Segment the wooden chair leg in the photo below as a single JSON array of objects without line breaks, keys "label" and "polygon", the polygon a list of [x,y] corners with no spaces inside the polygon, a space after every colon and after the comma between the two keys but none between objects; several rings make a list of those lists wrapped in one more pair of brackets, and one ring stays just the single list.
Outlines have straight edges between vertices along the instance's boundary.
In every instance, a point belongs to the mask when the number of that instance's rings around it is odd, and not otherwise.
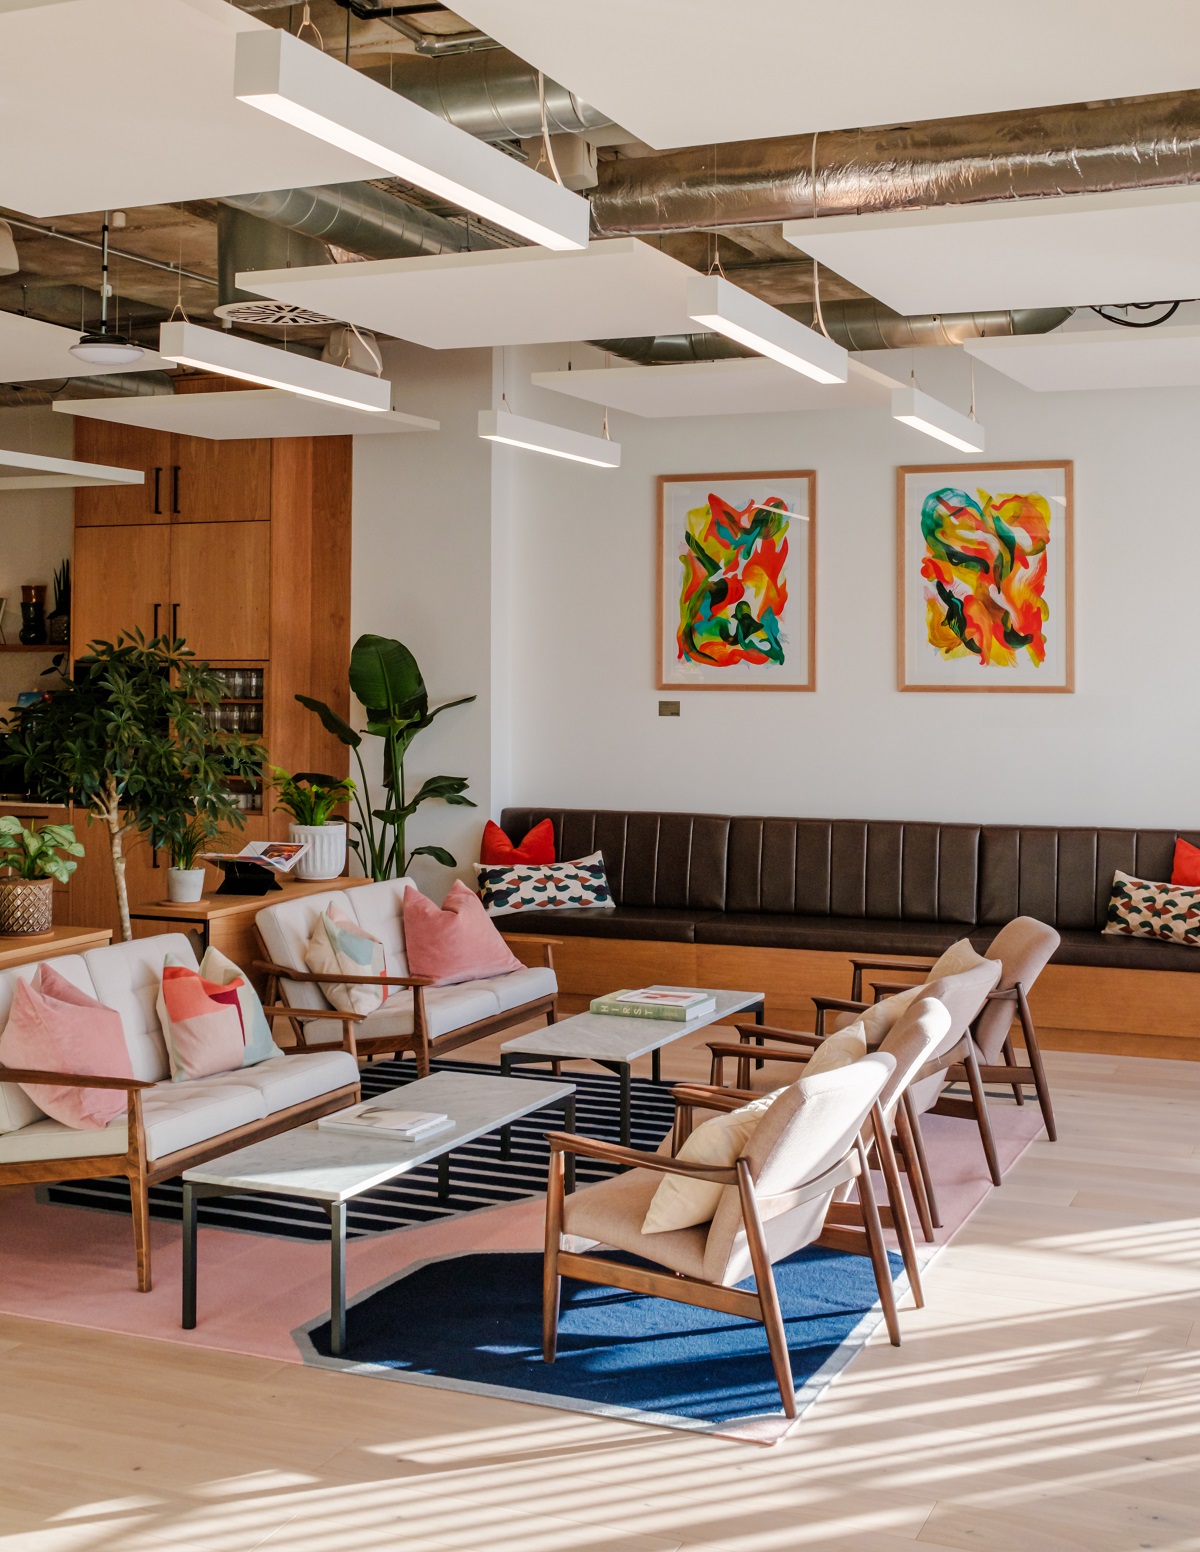
[{"label": "wooden chair leg", "polygon": [[739,1160],[737,1166],[742,1212],[760,1306],[773,1368],[785,1415],[793,1419],[797,1414],[794,1388],[784,1323],[749,1168],[745,1160]]},{"label": "wooden chair leg", "polygon": [[[1005,1037],[1002,1049],[1005,1062],[1007,1066],[1014,1068],[1018,1066],[1012,1041],[1011,1035]],[[1025,1102],[1023,1083],[1019,1080],[1011,1085],[1015,1101],[1018,1106],[1023,1106]]]},{"label": "wooden chair leg", "polygon": [[899,1243],[915,1305],[919,1308],[925,1306],[915,1241],[893,1145],[890,1126],[876,1105],[873,1115],[873,1129],[880,1168],[884,1178],[894,1227]]},{"label": "wooden chair leg", "polygon": [[861,1168],[857,1181],[857,1191],[869,1248],[869,1253],[891,1343],[895,1346],[900,1346],[900,1333],[890,1266],[868,1165],[866,1151],[860,1135],[857,1145]]},{"label": "wooden chair leg", "polygon": [[144,1175],[134,1176],[129,1177],[138,1292],[151,1292],[152,1277],[148,1186]]},{"label": "wooden chair leg", "polygon": [[1024,1041],[1030,1061],[1035,1088],[1049,1140],[1057,1141],[1057,1132],[1048,1082],[1032,1017],[1023,986],[1017,985],[1018,1006]]},{"label": "wooden chair leg", "polygon": [[906,1113],[911,1133],[913,1149],[916,1157],[917,1168],[928,1203],[929,1216],[933,1229],[942,1227],[932,1176],[925,1149],[920,1121],[912,1101],[910,1092],[906,1091],[901,1101],[902,1107]]},{"label": "wooden chair leg", "polygon": [[907,1110],[901,1102],[896,1111],[896,1129],[905,1171],[924,1239],[931,1244],[935,1238],[931,1209],[914,1143],[912,1129]]},{"label": "wooden chair leg", "polygon": [[999,1186],[1003,1183],[1000,1170],[978,1062],[978,1054],[973,1040],[968,1038],[964,1064],[972,1101],[985,1157],[993,1184]]},{"label": "wooden chair leg", "polygon": [[543,1359],[548,1364],[555,1362],[556,1355],[561,1283],[558,1268],[564,1191],[565,1161],[563,1153],[555,1149],[551,1150],[547,1192],[545,1246],[543,1277]]}]

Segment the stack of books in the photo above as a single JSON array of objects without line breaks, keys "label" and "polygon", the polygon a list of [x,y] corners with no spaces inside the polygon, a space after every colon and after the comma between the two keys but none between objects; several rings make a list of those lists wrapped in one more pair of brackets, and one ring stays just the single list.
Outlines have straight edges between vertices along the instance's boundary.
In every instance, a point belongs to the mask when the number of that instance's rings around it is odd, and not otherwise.
[{"label": "stack of books", "polygon": [[704,1016],[716,1011],[716,1000],[712,993],[701,989],[657,985],[635,990],[624,990],[593,1000],[590,1004],[590,1011],[595,1014],[626,1017],[645,1018],[682,1022]]},{"label": "stack of books", "polygon": [[318,1129],[355,1135],[372,1134],[409,1142],[421,1141],[453,1126],[453,1121],[447,1114],[403,1109],[368,1100],[316,1120]]}]

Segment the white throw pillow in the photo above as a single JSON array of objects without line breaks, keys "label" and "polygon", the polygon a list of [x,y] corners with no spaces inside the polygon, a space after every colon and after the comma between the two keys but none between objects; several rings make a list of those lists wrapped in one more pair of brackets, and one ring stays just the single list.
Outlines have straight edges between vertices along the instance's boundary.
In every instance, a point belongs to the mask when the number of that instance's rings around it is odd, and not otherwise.
[{"label": "white throw pillow", "polygon": [[818,1073],[848,1066],[866,1055],[868,1047],[867,1036],[863,1019],[859,1018],[849,1025],[824,1039],[802,1070],[802,1076],[808,1078]]},{"label": "white throw pillow", "polygon": [[974,948],[968,939],[964,938],[950,945],[935,962],[925,979],[927,983],[977,968],[988,962]]},{"label": "white throw pillow", "polygon": [[[784,1090],[780,1088],[733,1111],[718,1114],[699,1126],[688,1136],[676,1156],[683,1162],[726,1168],[732,1167],[740,1157],[767,1109]],[[717,1183],[676,1175],[665,1175],[652,1198],[641,1231],[648,1234],[681,1229],[708,1222],[715,1214],[725,1187]]]},{"label": "white throw pillow", "polygon": [[383,986],[349,985],[337,980],[337,975],[376,976],[388,974],[383,945],[354,921],[335,901],[317,920],[304,951],[305,964],[314,974],[331,976],[330,982],[321,982],[321,990],[334,1009],[366,1015],[380,1007],[386,999],[389,989]]},{"label": "white throw pillow", "polygon": [[875,1050],[913,1002],[924,994],[925,988],[923,983],[904,991],[890,995],[858,1015],[858,1020],[863,1026],[868,1049]]}]

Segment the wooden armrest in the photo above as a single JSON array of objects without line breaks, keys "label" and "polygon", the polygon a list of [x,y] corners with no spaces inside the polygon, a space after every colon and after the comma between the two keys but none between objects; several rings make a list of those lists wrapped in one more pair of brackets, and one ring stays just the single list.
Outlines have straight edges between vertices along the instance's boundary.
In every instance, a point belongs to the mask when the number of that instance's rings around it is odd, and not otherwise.
[{"label": "wooden armrest", "polygon": [[870,969],[905,970],[930,970],[937,960],[914,958],[912,961],[872,956],[850,956],[850,962],[855,968]]},{"label": "wooden armrest", "polygon": [[552,1152],[564,1152],[625,1166],[651,1169],[659,1172],[686,1176],[724,1185],[736,1185],[738,1178],[735,1170],[686,1163],[665,1155],[644,1152],[572,1134],[552,1132],[546,1135]]},{"label": "wooden armrest", "polygon": [[800,1051],[776,1049],[771,1047],[751,1048],[738,1044],[709,1043],[708,1048],[714,1055],[744,1060],[751,1057],[755,1060],[780,1061],[795,1063],[807,1063],[814,1053],[812,1049]]},{"label": "wooden armrest", "polygon": [[44,1084],[58,1086],[81,1087],[134,1091],[155,1087],[155,1082],[109,1076],[60,1073],[48,1071],[0,1067],[0,1082],[11,1082],[21,1084]]},{"label": "wooden armrest", "polygon": [[311,1009],[278,1004],[263,1005],[263,1012],[268,1018],[277,1017],[295,1018],[304,1021],[315,1019],[362,1022],[368,1015],[353,1012],[346,1012],[334,1009]]},{"label": "wooden armrest", "polygon": [[811,1000],[816,1008],[833,1011],[862,1012],[866,1011],[870,1008],[871,1004],[861,1001],[823,996],[813,996]]},{"label": "wooden armrest", "polygon": [[871,985],[876,994],[877,1002],[881,994],[885,997],[902,992],[912,990],[914,986],[922,983],[879,981],[881,982],[871,981]]},{"label": "wooden armrest", "polygon": [[753,1025],[738,1025],[737,1029],[745,1045],[747,1037],[762,1035],[772,1040],[777,1040],[785,1043],[806,1045],[814,1048],[821,1044],[821,1039],[814,1032],[790,1031],[777,1028]]},{"label": "wooden armrest", "polygon": [[253,968],[278,977],[299,983],[312,983],[320,985],[352,985],[395,986],[413,988],[434,985],[434,977],[359,976],[339,974],[319,974],[308,971],[301,971],[267,962],[255,961]]},{"label": "wooden armrest", "polygon": [[677,1106],[694,1106],[698,1108],[709,1108],[722,1111],[734,1111],[755,1100],[761,1099],[763,1095],[755,1091],[725,1088],[714,1085],[678,1084],[673,1086],[672,1093]]},{"label": "wooden armrest", "polygon": [[522,933],[510,934],[500,933],[506,943],[526,943],[551,947],[562,946],[564,940],[555,939],[548,937]]}]

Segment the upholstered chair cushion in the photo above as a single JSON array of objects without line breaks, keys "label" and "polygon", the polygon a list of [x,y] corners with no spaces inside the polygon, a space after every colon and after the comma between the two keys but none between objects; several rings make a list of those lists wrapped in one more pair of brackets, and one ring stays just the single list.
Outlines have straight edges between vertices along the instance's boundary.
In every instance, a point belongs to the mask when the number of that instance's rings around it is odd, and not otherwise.
[{"label": "upholstered chair cushion", "polygon": [[915,1075],[941,1044],[950,1029],[950,1014],[943,1004],[934,998],[926,996],[911,1005],[883,1041],[880,1051],[891,1056],[896,1064],[879,1097],[879,1102],[885,1121],[890,1121],[904,1090]]},{"label": "upholstered chair cushion", "polygon": [[[741,1157],[747,1143],[765,1113],[781,1091],[776,1090],[732,1112],[719,1112],[692,1131],[679,1149],[677,1157],[684,1162],[729,1168]],[[663,1175],[642,1224],[642,1233],[649,1234],[690,1227],[709,1221],[719,1205],[724,1187],[712,1182],[675,1175]]]},{"label": "upholstered chair cushion", "polygon": [[[1060,935],[1054,928],[1034,918],[1024,916],[1016,918],[1003,927],[988,947],[988,959],[1000,961],[1002,970],[995,990],[1009,991],[1019,984],[1028,992],[1060,944]],[[1014,999],[997,999],[985,1007],[976,1026],[975,1037],[985,1065],[992,1065],[998,1062],[1017,1007]]]},{"label": "upholstered chair cushion", "polygon": [[968,939],[964,938],[950,945],[933,964],[925,977],[926,983],[976,968],[984,962],[984,956],[980,955]]},{"label": "upholstered chair cushion", "polygon": [[867,1053],[868,1045],[865,1026],[860,1018],[826,1038],[817,1048],[802,1070],[803,1077],[811,1077],[823,1072],[837,1069],[858,1060]]},{"label": "upholstered chair cushion", "polygon": [[[1001,970],[1000,962],[988,959],[975,968],[929,982],[922,989],[924,995],[943,1003],[950,1017],[950,1024],[945,1035],[931,1054],[931,1058],[946,1058],[964,1038],[998,980]],[[914,1103],[919,1113],[923,1113],[933,1105],[947,1082],[947,1070],[942,1070],[911,1084],[910,1089]]]}]

